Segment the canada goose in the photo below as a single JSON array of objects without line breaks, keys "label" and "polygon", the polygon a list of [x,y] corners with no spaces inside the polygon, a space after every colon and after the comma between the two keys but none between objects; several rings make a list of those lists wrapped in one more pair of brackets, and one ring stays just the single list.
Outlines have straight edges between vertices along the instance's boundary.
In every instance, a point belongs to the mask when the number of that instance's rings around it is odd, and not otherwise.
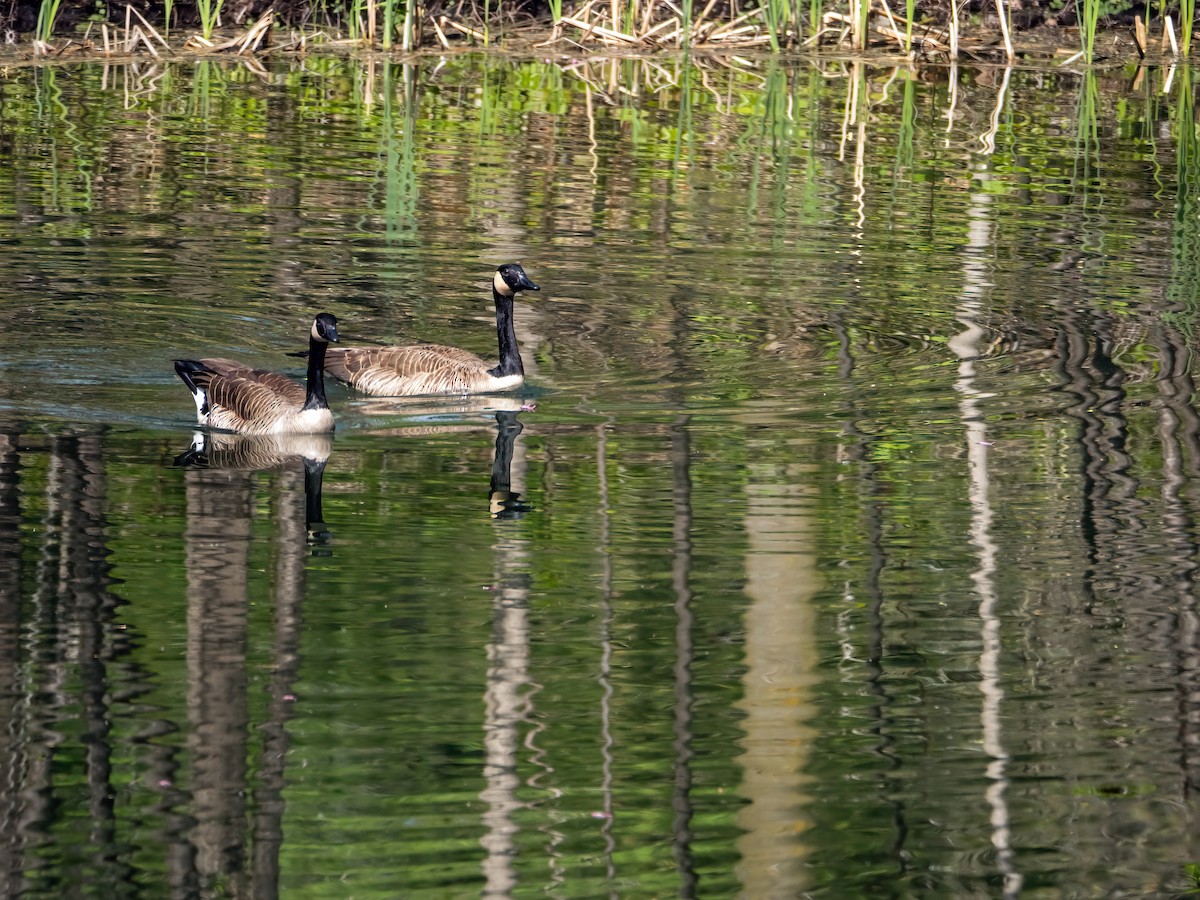
[{"label": "canada goose", "polygon": [[359,391],[376,396],[411,396],[437,394],[467,394],[511,390],[523,383],[524,373],[513,324],[513,298],[521,290],[541,290],[528,277],[520,265],[512,263],[499,266],[493,278],[492,291],[495,306],[500,363],[492,368],[477,355],[456,347],[432,344],[420,344],[371,348],[339,348],[328,351],[326,366],[331,375]]},{"label": "canada goose", "polygon": [[228,359],[175,360],[175,371],[191,391],[197,407],[198,424],[208,427],[249,434],[323,433],[334,430],[334,420],[326,401],[323,373],[327,344],[338,340],[336,317],[322,312],[315,319],[311,328],[308,356],[307,390],[285,375],[249,367]]}]

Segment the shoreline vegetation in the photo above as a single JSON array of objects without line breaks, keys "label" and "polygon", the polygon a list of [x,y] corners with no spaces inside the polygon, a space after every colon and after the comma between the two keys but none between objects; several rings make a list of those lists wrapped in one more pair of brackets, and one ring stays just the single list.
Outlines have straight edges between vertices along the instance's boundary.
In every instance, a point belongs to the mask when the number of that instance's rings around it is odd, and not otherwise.
[{"label": "shoreline vegetation", "polygon": [[117,7],[85,0],[19,0],[0,16],[9,47],[4,62],[145,57],[189,58],[222,54],[253,58],[271,55],[448,52],[460,49],[499,48],[506,51],[576,55],[591,53],[629,55],[686,50],[717,54],[763,53],[798,55],[864,56],[910,63],[978,62],[1067,66],[1138,62],[1170,64],[1187,60],[1191,47],[1196,0],[1122,5],[1122,0],[925,0],[798,0],[579,0],[571,5],[559,0],[467,0],[347,0],[341,5],[264,0],[195,0],[194,6],[169,0]]}]

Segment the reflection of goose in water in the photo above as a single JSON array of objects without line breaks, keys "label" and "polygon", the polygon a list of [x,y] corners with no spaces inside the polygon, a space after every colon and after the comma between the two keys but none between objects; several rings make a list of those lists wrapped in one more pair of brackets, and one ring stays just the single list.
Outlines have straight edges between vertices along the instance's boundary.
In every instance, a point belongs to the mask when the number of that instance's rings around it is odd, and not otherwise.
[{"label": "reflection of goose in water", "polygon": [[490,511],[493,518],[502,519],[515,519],[523,517],[531,508],[530,504],[520,499],[520,493],[511,490],[511,471],[516,438],[523,429],[516,411],[505,410],[496,412],[497,433],[489,493]]},{"label": "reflection of goose in water", "polygon": [[377,396],[406,396],[479,393],[510,390],[521,385],[525,378],[513,323],[513,299],[522,290],[541,290],[528,277],[521,266],[515,263],[500,266],[494,275],[492,290],[496,311],[499,363],[492,367],[474,353],[454,347],[434,344],[419,344],[370,348],[340,348],[328,350],[326,365],[331,375],[361,392]]},{"label": "reflection of goose in water", "polygon": [[310,542],[327,543],[331,535],[325,528],[322,510],[322,491],[324,470],[332,449],[333,440],[330,434],[247,435],[226,433],[195,432],[191,448],[175,458],[176,466],[198,469],[249,472],[292,468],[297,462],[303,466],[307,529]]},{"label": "reflection of goose in water", "polygon": [[353,410],[373,419],[391,419],[396,423],[385,428],[373,427],[370,422],[364,423],[370,434],[414,437],[463,431],[478,431],[501,412],[516,413],[535,410],[537,404],[512,396],[481,396],[364,399],[353,404]]},{"label": "reflection of goose in water", "polygon": [[483,422],[471,420],[485,415],[494,420],[497,428],[489,493],[490,508],[493,518],[520,518],[531,508],[511,486],[511,472],[515,443],[524,428],[518,417],[521,412],[536,409],[535,405],[512,397],[460,397],[450,401],[442,399],[419,402],[399,400],[372,400],[359,406],[359,410],[378,417],[405,415],[405,424],[383,429],[371,428],[369,433],[374,435],[416,438],[434,435],[478,431],[484,427]]},{"label": "reflection of goose in water", "polygon": [[322,433],[334,430],[333,417],[326,401],[323,374],[327,344],[338,341],[336,318],[330,314],[321,312],[314,321],[310,333],[306,389],[285,375],[250,367],[229,359],[175,360],[175,371],[193,394],[199,425],[248,434]]}]

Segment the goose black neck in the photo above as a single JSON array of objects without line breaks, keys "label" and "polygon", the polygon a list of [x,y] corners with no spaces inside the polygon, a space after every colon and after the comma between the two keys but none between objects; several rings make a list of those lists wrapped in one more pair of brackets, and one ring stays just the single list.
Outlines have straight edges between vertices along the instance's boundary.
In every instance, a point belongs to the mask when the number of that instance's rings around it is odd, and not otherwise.
[{"label": "goose black neck", "polygon": [[518,347],[513,320],[513,296],[505,296],[499,293],[493,285],[493,296],[495,304],[499,355],[499,365],[489,371],[493,376],[500,377],[525,374]]},{"label": "goose black neck", "polygon": [[310,343],[308,356],[307,385],[306,401],[303,409],[308,410],[327,408],[327,403],[323,378],[324,362],[326,353],[327,343],[310,337]]}]

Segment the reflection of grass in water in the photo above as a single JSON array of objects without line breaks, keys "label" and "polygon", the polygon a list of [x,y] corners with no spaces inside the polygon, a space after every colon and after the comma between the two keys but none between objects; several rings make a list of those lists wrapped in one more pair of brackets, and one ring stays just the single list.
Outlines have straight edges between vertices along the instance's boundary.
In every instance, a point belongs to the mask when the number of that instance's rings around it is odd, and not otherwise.
[{"label": "reflection of grass in water", "polygon": [[38,74],[37,85],[38,109],[47,121],[47,132],[52,148],[56,142],[54,137],[58,129],[52,126],[57,123],[72,147],[70,155],[77,165],[77,182],[82,196],[69,198],[60,194],[61,182],[57,166],[58,152],[54,151],[49,154],[49,159],[53,161],[49,182],[52,187],[50,197],[51,208],[60,209],[69,206],[90,210],[93,206],[91,157],[81,137],[75,120],[62,99],[62,90],[58,83],[57,70],[53,67],[43,67]]},{"label": "reflection of grass in water", "polygon": [[913,77],[905,78],[902,98],[901,115],[897,137],[896,156],[896,177],[901,172],[911,172],[914,161],[914,154],[913,145],[916,121],[915,84]]},{"label": "reflection of grass in water", "polygon": [[1086,254],[1103,255],[1106,241],[1116,237],[1097,216],[1099,207],[1104,203],[1106,192],[1101,176],[1098,124],[1098,87],[1095,72],[1089,68],[1083,73],[1077,100],[1077,116],[1071,190],[1080,197],[1081,230],[1080,234],[1081,248]]},{"label": "reflection of grass in water", "polygon": [[[815,223],[820,220],[820,162],[817,149],[820,145],[821,113],[821,95],[827,86],[819,70],[809,68],[802,73],[773,62],[767,68],[761,87],[755,90],[760,99],[737,144],[749,161],[746,209],[751,217],[757,216],[764,165],[772,176],[770,184],[771,213],[780,234],[790,215],[805,223]],[[798,145],[805,154],[803,160],[804,178],[793,180],[793,167]],[[793,194],[799,180],[802,202],[796,205]],[[807,128],[802,133],[800,123]]]},{"label": "reflection of grass in water", "polygon": [[[793,141],[793,122],[791,112],[788,72],[773,66],[768,75],[765,112],[767,129],[771,135],[772,154],[776,176],[774,180],[774,190],[772,200],[773,215],[777,224],[781,225],[785,222],[787,213],[788,177]],[[777,229],[776,235],[782,233]]]},{"label": "reflection of grass in water", "polygon": [[213,63],[206,61],[200,61],[195,66],[188,103],[189,114],[205,119],[210,118],[210,81],[213,70]]},{"label": "reflection of grass in water", "polygon": [[497,110],[500,103],[499,96],[500,84],[492,85],[490,59],[485,58],[482,64],[482,76],[479,94],[479,136],[481,140],[495,133],[497,125]]},{"label": "reflection of grass in water", "polygon": [[1171,243],[1171,274],[1167,289],[1167,298],[1172,308],[1169,315],[1174,325],[1190,336],[1196,324],[1197,292],[1200,288],[1198,269],[1200,265],[1200,160],[1200,143],[1197,139],[1191,69],[1185,66],[1177,72],[1178,100],[1173,106],[1177,164],[1176,201]]},{"label": "reflection of grass in water", "polygon": [[694,139],[692,113],[692,86],[693,62],[686,53],[680,60],[679,71],[679,106],[672,171],[674,177],[678,179],[681,173],[681,164],[683,160],[685,140],[687,145],[689,158]]},{"label": "reflection of grass in water", "polygon": [[[376,173],[384,188],[385,233],[389,242],[396,243],[410,240],[416,232],[416,209],[419,191],[416,175],[416,168],[414,132],[416,125],[416,98],[414,70],[411,64],[396,65],[384,64],[382,91],[380,170]],[[402,108],[397,112],[397,93],[401,86],[394,84],[395,73],[400,70],[403,92]]]},{"label": "reflection of grass in water", "polygon": [[1094,72],[1088,70],[1082,76],[1082,81],[1077,103],[1077,117],[1076,140],[1073,180],[1075,184],[1082,184],[1085,195],[1089,192],[1091,178],[1099,172],[1093,172],[1093,153],[1097,154],[1095,161],[1098,170],[1099,158],[1099,147],[1097,113],[1097,85]]},{"label": "reflection of grass in water", "polygon": [[817,220],[821,213],[820,202],[820,159],[818,151],[822,122],[820,98],[825,86],[820,72],[810,68],[807,89],[807,102],[803,115],[809,126],[803,192],[802,220],[807,222]]}]

